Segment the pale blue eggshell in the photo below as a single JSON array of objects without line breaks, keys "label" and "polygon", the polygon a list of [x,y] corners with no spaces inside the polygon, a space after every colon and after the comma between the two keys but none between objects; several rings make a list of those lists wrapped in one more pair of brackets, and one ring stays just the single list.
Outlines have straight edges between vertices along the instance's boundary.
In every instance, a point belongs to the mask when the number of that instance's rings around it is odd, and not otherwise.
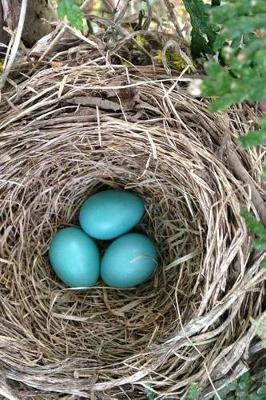
[{"label": "pale blue eggshell", "polygon": [[146,281],[152,274],[155,270],[157,265],[157,251],[154,243],[146,235],[135,233],[129,233],[115,240],[106,250],[102,259],[101,266],[101,276],[104,282],[111,287],[122,288],[128,288],[133,287]]},{"label": "pale blue eggshell", "polygon": [[106,190],[93,195],[85,201],[81,208],[79,218],[80,225],[85,232],[90,236],[96,239],[103,240],[111,240],[131,230],[141,219],[144,213],[144,203],[142,199],[136,195],[128,191],[112,190]]},{"label": "pale blue eggshell", "polygon": [[74,227],[69,227],[61,230],[56,233],[51,242],[49,252],[49,258],[53,269],[57,276],[69,287],[92,287],[97,281],[100,274],[100,256],[98,248],[93,239],[87,236],[80,228]]}]

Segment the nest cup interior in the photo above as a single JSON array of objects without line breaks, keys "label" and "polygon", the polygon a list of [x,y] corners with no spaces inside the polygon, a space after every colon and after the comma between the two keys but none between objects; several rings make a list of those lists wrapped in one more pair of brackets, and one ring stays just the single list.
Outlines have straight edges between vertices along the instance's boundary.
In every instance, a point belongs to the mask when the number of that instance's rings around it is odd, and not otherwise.
[{"label": "nest cup interior", "polygon": [[[147,351],[154,343],[158,344],[170,337],[180,324],[176,304],[177,298],[184,323],[193,316],[193,304],[200,295],[193,292],[200,269],[201,258],[204,251],[203,240],[207,230],[199,223],[204,219],[197,200],[194,194],[196,182],[188,181],[189,155],[183,145],[184,155],[173,164],[171,154],[161,159],[160,149],[154,160],[146,132],[126,132],[117,126],[111,135],[103,130],[100,147],[97,125],[88,132],[61,134],[56,131],[52,136],[45,132],[46,144],[39,150],[38,163],[34,159],[34,152],[25,163],[21,179],[6,210],[5,218],[13,222],[8,238],[11,253],[16,261],[14,275],[10,282],[10,302],[23,300],[19,307],[21,311],[19,316],[28,335],[35,338],[45,359],[51,356],[63,359],[67,356],[92,357],[101,363],[119,361],[138,352]],[[160,254],[159,265],[155,276],[135,289],[119,290],[106,287],[99,282],[99,287],[81,291],[66,289],[54,275],[47,256],[48,245],[55,232],[61,227],[78,224],[78,212],[83,201],[90,195],[107,187],[127,189],[139,194],[145,200],[146,214],[142,222],[136,229],[144,232],[155,240]],[[167,142],[161,142],[162,151],[171,151]]]},{"label": "nest cup interior", "polygon": [[[66,92],[67,102],[56,100],[50,109],[49,103],[53,90],[57,99],[57,82],[61,79],[49,69],[27,82],[38,91],[40,85],[45,85],[48,98],[33,113],[26,112],[31,106],[31,94],[25,85],[18,99],[11,100],[20,107],[21,118],[12,108],[3,124],[1,143],[5,159],[1,171],[2,194],[1,257],[5,263],[1,277],[2,335],[4,339],[4,368],[7,378],[42,391],[83,395],[92,390],[116,390],[117,398],[124,398],[124,385],[137,384],[139,390],[151,385],[159,394],[177,396],[196,380],[206,387],[208,382],[203,361],[208,365],[214,379],[220,379],[237,363],[233,347],[249,328],[249,316],[259,314],[261,297],[263,292],[258,262],[250,264],[250,239],[240,215],[241,206],[250,204],[249,194],[220,153],[223,135],[229,138],[234,154],[241,154],[243,161],[242,167],[252,171],[249,178],[255,182],[259,172],[250,167],[259,155],[255,153],[245,153],[234,144],[236,130],[247,130],[246,118],[237,113],[220,117],[210,116],[206,105],[191,98],[180,89],[172,90],[169,83],[165,82],[169,95],[162,84],[145,81],[138,88],[139,99],[145,98],[143,118],[132,119],[136,111],[129,111],[127,121],[123,112],[110,112],[102,110],[100,119],[94,108],[85,106],[66,112],[71,96]],[[66,288],[54,275],[48,260],[48,248],[52,237],[60,228],[78,224],[78,212],[83,202],[92,194],[109,187],[130,190],[143,198],[146,206],[145,217],[137,229],[155,240],[160,256],[156,273],[149,281],[133,289],[120,290],[107,287],[99,281],[98,286],[82,291]],[[67,81],[75,85],[75,96],[89,96],[93,84],[98,85],[98,75],[108,82],[103,68],[82,71],[73,67]],[[127,390],[128,398],[143,398],[143,391],[132,394]],[[221,349],[226,357],[220,357]],[[32,392],[25,392],[25,398]]]}]

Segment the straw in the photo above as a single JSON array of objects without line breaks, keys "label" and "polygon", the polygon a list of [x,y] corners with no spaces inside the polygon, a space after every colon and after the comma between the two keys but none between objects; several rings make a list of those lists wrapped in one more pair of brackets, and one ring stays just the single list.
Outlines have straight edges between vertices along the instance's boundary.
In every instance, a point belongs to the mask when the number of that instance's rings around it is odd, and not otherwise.
[{"label": "straw", "polygon": [[[239,146],[238,135],[245,133],[256,120],[253,110],[247,106],[232,109],[229,113],[214,115],[209,112],[207,103],[193,98],[187,93],[186,84],[192,77],[166,76],[163,70],[148,66],[128,69],[114,64],[104,65],[102,57],[92,62],[91,51],[84,46],[70,52],[47,55],[61,64],[57,66],[47,59],[34,69],[23,65],[27,72],[20,83],[3,94],[1,107],[0,162],[1,224],[0,349],[0,395],[12,399],[145,399],[148,387],[161,399],[183,399],[191,383],[197,382],[206,398],[235,376],[246,370],[247,355],[255,333],[249,319],[260,318],[266,272],[259,268],[261,255],[253,253],[251,240],[240,214],[241,207],[248,208],[263,219],[265,214],[265,194],[259,181],[264,149],[245,151]],[[50,240],[59,228],[77,224],[79,207],[88,196],[106,187],[126,189],[137,193],[145,200],[146,216],[137,229],[146,233],[156,241],[161,256],[156,275],[146,283],[134,289],[116,290],[99,282],[97,286],[82,292],[66,288],[52,272],[47,255]]]}]

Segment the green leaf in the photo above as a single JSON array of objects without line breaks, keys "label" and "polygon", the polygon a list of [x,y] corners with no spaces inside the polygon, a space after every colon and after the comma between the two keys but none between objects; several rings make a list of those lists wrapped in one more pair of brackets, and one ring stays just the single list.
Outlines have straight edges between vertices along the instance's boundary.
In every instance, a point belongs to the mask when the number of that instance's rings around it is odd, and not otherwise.
[{"label": "green leaf", "polygon": [[[210,26],[215,28],[216,39],[213,45],[213,51],[219,51],[220,57],[220,63],[216,62],[209,64],[206,68],[207,77],[204,80],[202,87],[203,91],[203,95],[214,98],[210,108],[214,111],[219,111],[224,110],[234,104],[240,103],[247,100],[253,102],[262,101],[266,99],[266,39],[263,34],[259,34],[258,29],[265,29],[266,13],[266,0],[257,0],[253,2],[250,0],[224,0],[220,6],[212,7],[209,8],[210,17],[209,22]],[[265,143],[264,134],[261,130],[259,134],[255,133],[242,139],[244,147],[254,146]],[[218,65],[219,69],[212,66],[212,64]]]},{"label": "green leaf", "polygon": [[259,131],[251,132],[244,136],[240,138],[240,142],[243,147],[246,148],[251,148],[257,146],[266,144],[266,130],[263,130]]},{"label": "green leaf", "polygon": [[251,376],[249,372],[247,372],[240,376],[240,377],[238,381],[237,395],[239,399],[244,400],[249,400],[249,394],[251,390],[252,384]]},{"label": "green leaf", "polygon": [[[215,23],[224,25],[229,21],[234,21],[238,18],[242,16],[246,16],[261,15],[266,12],[266,4],[264,0],[255,0],[253,6],[250,0],[225,0],[222,5],[220,9],[217,8],[212,10],[212,17]],[[239,28],[236,26],[235,31]]]},{"label": "green leaf", "polygon": [[247,225],[251,232],[253,232],[255,235],[264,240],[266,240],[266,227],[254,217],[251,213],[246,210],[241,211],[241,215],[244,219]]},{"label": "green leaf", "polygon": [[241,137],[240,140],[241,143],[244,148],[250,148],[252,147],[266,144],[266,117],[263,117],[260,122],[261,126],[261,130],[252,132],[250,132],[246,135]]},{"label": "green leaf", "polygon": [[257,250],[262,251],[266,251],[266,240],[255,240],[254,242],[254,246]]},{"label": "green leaf", "polygon": [[192,56],[196,58],[204,54],[213,54],[214,52],[213,48],[216,37],[216,33],[214,27],[211,23],[208,14],[210,6],[206,4],[201,0],[183,0],[186,9],[190,16],[192,28],[191,37],[191,52]]},{"label": "green leaf", "polygon": [[197,383],[192,383],[189,387],[187,398],[187,400],[199,400],[200,396],[200,389]]},{"label": "green leaf", "polygon": [[[245,62],[250,64],[250,60],[254,57],[258,58],[257,59],[257,62],[262,62],[264,66],[265,60],[263,57],[265,55],[266,43],[266,39],[264,38],[257,39],[253,38],[254,40],[247,45],[243,51],[243,55],[245,56]],[[259,52],[263,51],[262,52],[262,53]]]},{"label": "green leaf", "polygon": [[233,60],[231,63],[231,71],[214,62],[208,64],[206,67],[207,76],[204,80],[202,86],[203,96],[216,97],[211,106],[215,111],[220,111],[229,107],[233,104],[242,102],[246,100],[256,102],[266,98],[266,76],[260,76],[255,68],[251,68],[250,66],[243,66],[237,61]]},{"label": "green leaf", "polygon": [[258,29],[262,29],[265,27],[266,15],[266,14],[257,14],[259,15],[247,16],[239,16],[237,20],[237,30],[236,28],[236,24],[234,19],[231,19],[225,23],[225,25],[223,28],[223,32],[224,36],[230,38],[230,40],[232,40],[238,38],[242,35]]},{"label": "green leaf", "polygon": [[[237,380],[231,383],[219,391],[219,397],[215,395],[214,400],[218,400],[218,398],[224,400],[265,400],[266,380],[266,373],[264,370],[262,376],[261,373],[256,374],[256,382],[252,375],[252,371],[250,371],[245,373]],[[263,330],[263,334],[266,335],[265,324],[264,322],[262,326],[261,323],[255,320],[251,320],[252,323],[253,324],[259,337],[261,334],[261,327]],[[253,390],[255,386],[257,389]],[[256,330],[259,329],[259,331]]]},{"label": "green leaf", "polygon": [[81,1],[77,0],[59,0],[58,4],[57,11],[59,18],[64,19],[66,18],[70,25],[76,29],[82,32],[84,27],[84,15],[79,6]]},{"label": "green leaf", "polygon": [[66,4],[64,0],[59,0],[57,10],[58,17],[63,19],[67,14],[67,9]]},{"label": "green leaf", "polygon": [[266,385],[261,386],[258,390],[257,393],[259,399],[264,400],[266,399]]}]

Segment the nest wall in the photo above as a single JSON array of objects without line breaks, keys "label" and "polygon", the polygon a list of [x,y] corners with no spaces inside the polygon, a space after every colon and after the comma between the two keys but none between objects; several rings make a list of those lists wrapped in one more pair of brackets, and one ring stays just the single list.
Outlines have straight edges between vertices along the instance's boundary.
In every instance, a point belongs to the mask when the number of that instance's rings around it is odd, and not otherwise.
[{"label": "nest wall", "polygon": [[[237,136],[248,131],[256,119],[253,110],[247,106],[233,109],[228,113],[212,115],[205,102],[193,98],[186,92],[186,78],[164,76],[162,71],[147,73],[147,67],[128,70],[123,67],[98,65],[89,61],[73,65],[66,60],[58,66],[53,63],[38,68],[13,89],[5,93],[2,100],[0,181],[1,207],[0,366],[1,370],[0,393],[4,398],[21,399],[97,399],[147,399],[147,391],[153,391],[158,398],[184,399],[190,383],[197,382],[202,389],[203,397],[208,398],[226,382],[230,381],[246,370],[251,347],[257,340],[249,318],[262,318],[265,273],[259,266],[261,255],[253,252],[249,235],[240,214],[241,207],[249,208],[263,219],[265,195],[260,183],[260,175],[263,150],[245,151],[239,147]],[[107,187],[127,189],[137,193],[145,200],[146,215],[137,230],[147,233],[156,241],[160,255],[160,264],[154,277],[145,284],[131,290],[119,290],[100,285],[85,291],[69,290],[53,275],[47,256],[49,241],[59,228],[77,224],[77,215],[82,202],[91,194]]]}]

